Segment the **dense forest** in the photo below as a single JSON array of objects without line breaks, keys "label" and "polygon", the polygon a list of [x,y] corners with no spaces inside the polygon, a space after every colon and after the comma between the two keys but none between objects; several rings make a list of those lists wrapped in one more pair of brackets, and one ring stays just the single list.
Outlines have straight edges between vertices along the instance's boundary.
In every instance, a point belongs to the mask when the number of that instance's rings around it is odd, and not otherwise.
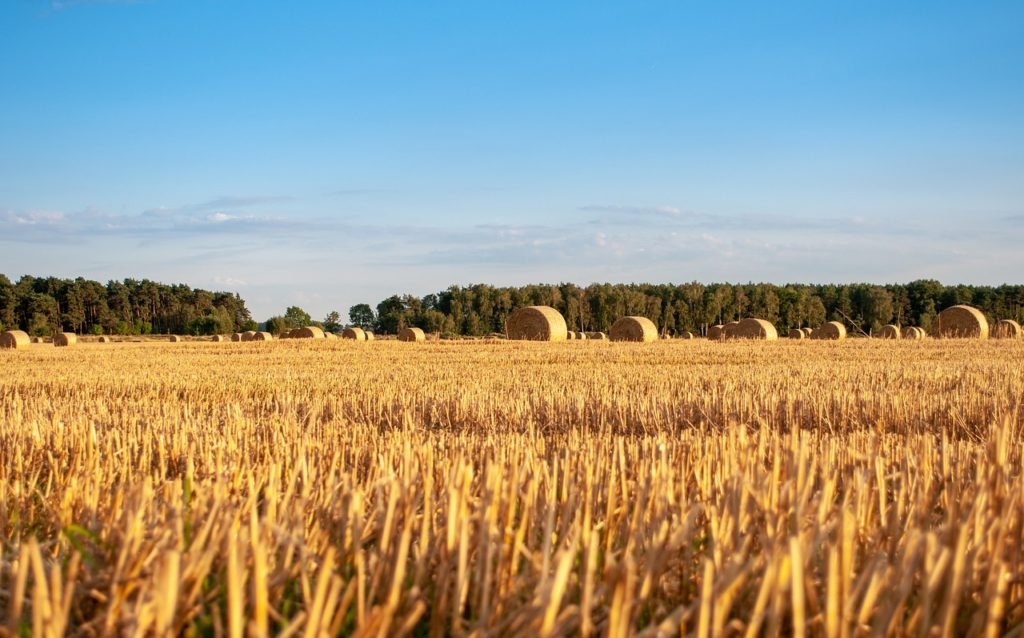
[{"label": "dense forest", "polygon": [[82,278],[66,279],[23,276],[15,284],[0,273],[0,330],[19,328],[33,335],[48,335],[58,331],[70,331],[82,334],[209,334],[228,333],[256,327],[244,302],[237,294],[228,292],[211,292],[182,285],[167,285],[145,280],[110,281],[106,285]]},{"label": "dense forest", "polygon": [[1024,321],[1024,286],[945,286],[935,280],[919,280],[907,284],[889,285],[853,284],[845,285],[699,284],[594,284],[583,288],[570,284],[501,288],[484,285],[456,287],[420,298],[413,296],[393,296],[378,304],[375,313],[367,303],[350,308],[350,319],[353,324],[376,329],[380,333],[393,334],[403,326],[417,326],[427,331],[453,335],[482,335],[504,331],[505,318],[513,309],[525,305],[551,305],[561,312],[572,330],[607,331],[616,319],[625,315],[642,315],[652,319],[664,334],[703,333],[708,326],[746,317],[756,317],[772,321],[781,332],[793,327],[816,326],[830,319],[844,322],[854,334],[870,333],[889,323],[929,327],[939,311],[954,304],[969,304],[981,308],[991,320],[1006,318]]}]

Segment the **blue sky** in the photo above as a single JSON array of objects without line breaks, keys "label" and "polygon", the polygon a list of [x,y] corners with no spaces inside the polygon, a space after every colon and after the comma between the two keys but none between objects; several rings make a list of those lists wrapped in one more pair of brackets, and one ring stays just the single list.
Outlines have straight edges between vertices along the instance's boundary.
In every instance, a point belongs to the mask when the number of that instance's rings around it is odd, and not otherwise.
[{"label": "blue sky", "polygon": [[298,303],[316,316],[397,293],[426,294],[454,283],[760,281],[783,282],[901,282],[923,277],[982,284],[1022,282],[1024,226],[1024,2],[731,2],[306,2],[166,0],[3,0],[0,14],[0,273],[110,278],[139,277],[241,292],[258,320]]}]

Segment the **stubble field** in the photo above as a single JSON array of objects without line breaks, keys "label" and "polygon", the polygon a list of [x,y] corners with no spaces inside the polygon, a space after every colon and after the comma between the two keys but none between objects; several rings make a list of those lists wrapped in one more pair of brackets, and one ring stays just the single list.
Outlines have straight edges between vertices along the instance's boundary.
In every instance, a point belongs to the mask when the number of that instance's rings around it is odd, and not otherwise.
[{"label": "stubble field", "polygon": [[41,345],[0,355],[0,635],[554,635],[839,636],[1024,634],[1024,559],[1021,398],[1024,393],[1024,342],[850,340],[845,342],[710,343],[674,341],[651,344],[463,342],[333,342],[85,344],[65,349]]}]

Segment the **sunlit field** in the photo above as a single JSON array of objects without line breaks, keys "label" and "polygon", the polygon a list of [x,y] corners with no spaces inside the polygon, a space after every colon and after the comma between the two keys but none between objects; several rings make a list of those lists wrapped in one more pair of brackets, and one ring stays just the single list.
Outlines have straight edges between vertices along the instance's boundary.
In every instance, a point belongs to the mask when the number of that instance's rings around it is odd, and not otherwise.
[{"label": "sunlit field", "polygon": [[492,341],[406,343],[296,340],[266,343],[88,343],[65,349],[42,344],[0,355],[0,635],[529,635],[862,636],[1021,635],[1024,629],[1024,557],[1021,400],[1024,395],[1024,341],[888,342],[850,339],[844,342],[533,343]]}]

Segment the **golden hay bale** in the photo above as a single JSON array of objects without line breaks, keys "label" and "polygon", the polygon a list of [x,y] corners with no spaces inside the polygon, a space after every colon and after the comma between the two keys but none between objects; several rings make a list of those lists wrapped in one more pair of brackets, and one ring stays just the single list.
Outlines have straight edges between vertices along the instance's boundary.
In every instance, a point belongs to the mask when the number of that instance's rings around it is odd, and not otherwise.
[{"label": "golden hay bale", "polygon": [[422,329],[415,327],[405,327],[400,330],[398,336],[398,340],[404,342],[421,342],[426,340],[425,334]]},{"label": "golden hay bale", "polygon": [[506,332],[509,339],[520,340],[549,341],[566,341],[568,332],[564,318],[557,310],[548,306],[529,306],[518,309],[509,316],[506,322]]},{"label": "golden hay bale", "polygon": [[1000,339],[1016,339],[1021,337],[1022,333],[1022,329],[1017,321],[1004,319],[997,322],[992,337]]},{"label": "golden hay bale", "polygon": [[904,326],[901,330],[901,339],[912,340],[921,340],[924,336],[924,332],[921,328],[909,326]]},{"label": "golden hay bale", "polygon": [[608,340],[608,336],[606,333],[598,331],[594,331],[585,333],[589,340]]},{"label": "golden hay bale", "polygon": [[226,340],[225,336],[221,335],[215,335],[211,337],[211,341],[214,342],[222,342],[226,341]]},{"label": "golden hay bale", "polygon": [[846,338],[847,332],[845,325],[837,321],[832,321],[824,324],[815,330],[813,334],[813,339],[824,340],[842,340]]},{"label": "golden hay bale", "polygon": [[788,338],[793,339],[806,339],[807,335],[804,330],[797,328],[793,328],[788,333]]},{"label": "golden hay bale", "polygon": [[889,324],[884,326],[878,334],[878,338],[885,339],[900,339],[901,335],[900,327],[892,324]]},{"label": "golden hay bale", "polygon": [[15,349],[28,346],[33,343],[28,334],[20,330],[5,331],[0,336],[0,348],[6,348]]},{"label": "golden hay bale", "polygon": [[256,332],[252,337],[251,341],[273,341],[273,335],[269,332]]},{"label": "golden hay bale", "polygon": [[340,338],[339,337],[336,333],[332,332],[325,332],[325,338],[328,340],[337,340]]},{"label": "golden hay bale", "polygon": [[720,340],[725,339],[724,326],[720,324],[718,325],[710,326],[707,331],[707,338],[710,340]]},{"label": "golden hay bale", "polygon": [[567,331],[566,336],[566,340],[575,340],[576,338],[576,333],[573,331]]},{"label": "golden hay bale", "polygon": [[99,343],[111,343],[112,341],[111,337],[105,336],[101,336],[97,339]]},{"label": "golden hay bale", "polygon": [[361,328],[355,327],[345,328],[341,336],[344,339],[360,341],[365,341],[367,340],[365,332]]},{"label": "golden hay bale", "polygon": [[366,338],[367,341],[372,341],[376,338],[375,337],[374,333],[370,331],[364,331]]},{"label": "golden hay bale", "polygon": [[253,337],[256,333],[255,331],[246,331],[241,334],[241,341],[245,342],[252,341]]},{"label": "golden hay bale", "polygon": [[778,332],[774,325],[767,321],[762,319],[752,318],[746,318],[736,323],[729,333],[730,338],[744,339],[765,340],[769,341],[778,339]]},{"label": "golden hay bale", "polygon": [[739,325],[739,321],[732,321],[726,323],[723,327],[723,338],[726,339],[734,337],[734,332]]},{"label": "golden hay bale", "polygon": [[65,332],[59,332],[54,334],[53,341],[54,346],[59,347],[69,347],[75,345],[77,342],[77,336],[75,333]]},{"label": "golden hay bale", "polygon": [[39,344],[43,343],[43,339],[42,338],[37,336],[38,337],[32,337],[31,339],[31,343],[35,344]]},{"label": "golden hay bale", "polygon": [[942,338],[966,338],[987,339],[989,335],[989,327],[988,322],[983,313],[976,308],[964,305],[956,305],[939,312],[934,329],[935,336]]},{"label": "golden hay bale", "polygon": [[658,332],[654,323],[649,318],[638,316],[629,316],[621,318],[615,322],[610,331],[611,341],[651,342],[658,340]]},{"label": "golden hay bale", "polygon": [[812,338],[813,336],[813,329],[809,327],[799,329],[804,332],[807,338]]},{"label": "golden hay bale", "polygon": [[298,339],[325,339],[326,335],[322,329],[316,326],[307,326],[305,327],[296,329],[291,331],[291,338]]},{"label": "golden hay bale", "polygon": [[182,337],[181,337],[177,335],[172,335],[168,338],[170,342],[181,342],[183,341]]},{"label": "golden hay bale", "polygon": [[235,333],[231,335],[230,340],[233,342],[239,342],[243,340],[243,334],[241,333]]},{"label": "golden hay bale", "polygon": [[588,338],[585,332],[580,331],[576,331],[575,334],[575,338],[578,340],[587,340]]},{"label": "golden hay bale", "polygon": [[687,331],[679,333],[678,338],[685,340],[690,340],[695,339],[694,333]]}]

